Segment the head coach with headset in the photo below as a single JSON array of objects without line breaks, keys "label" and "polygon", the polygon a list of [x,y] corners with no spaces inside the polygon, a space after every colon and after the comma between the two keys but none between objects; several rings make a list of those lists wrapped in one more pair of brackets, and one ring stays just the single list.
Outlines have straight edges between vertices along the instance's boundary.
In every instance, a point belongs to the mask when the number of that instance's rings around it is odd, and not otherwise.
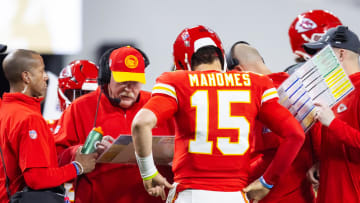
[{"label": "head coach with headset", "polygon": [[[55,140],[59,155],[60,164],[65,164],[71,162],[72,157],[78,146],[84,143],[89,133],[94,126],[101,127],[106,137],[116,138],[120,135],[131,135],[131,124],[134,116],[149,99],[152,93],[141,90],[142,86],[146,82],[145,77],[145,68],[149,65],[149,61],[146,55],[140,50],[136,48],[128,46],[124,46],[116,49],[110,49],[105,52],[100,59],[98,82],[99,86],[97,90],[81,97],[75,100],[64,112],[59,122],[60,129],[55,136]],[[148,196],[143,188],[142,180],[138,173],[138,167],[134,164],[112,164],[98,163],[93,173],[79,177],[75,185],[75,202],[83,203],[94,202],[161,202],[159,199]],[[173,135],[173,121],[171,120],[158,126],[157,130],[160,134]],[[161,168],[170,180],[172,179],[171,166],[162,166]]]}]

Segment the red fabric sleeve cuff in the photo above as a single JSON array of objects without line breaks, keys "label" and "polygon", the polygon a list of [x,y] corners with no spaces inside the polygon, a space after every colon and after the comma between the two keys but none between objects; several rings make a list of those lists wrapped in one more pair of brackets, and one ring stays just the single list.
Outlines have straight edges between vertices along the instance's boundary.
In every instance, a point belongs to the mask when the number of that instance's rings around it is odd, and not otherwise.
[{"label": "red fabric sleeve cuff", "polygon": [[[328,129],[334,132],[340,133],[342,131],[343,131],[342,127],[344,126],[344,122],[339,119],[335,117],[328,127]],[[339,130],[340,132],[338,132]]]},{"label": "red fabric sleeve cuff", "polygon": [[71,161],[75,160],[76,150],[81,146],[80,144],[78,145],[72,146],[64,150],[59,154],[58,155],[58,160],[59,166],[63,166],[67,164],[71,163]]}]

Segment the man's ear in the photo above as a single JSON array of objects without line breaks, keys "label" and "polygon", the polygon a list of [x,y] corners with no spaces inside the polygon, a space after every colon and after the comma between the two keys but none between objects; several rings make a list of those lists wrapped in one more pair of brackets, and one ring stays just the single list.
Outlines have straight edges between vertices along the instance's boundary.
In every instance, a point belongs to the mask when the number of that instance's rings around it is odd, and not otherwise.
[{"label": "man's ear", "polygon": [[241,71],[245,71],[245,69],[240,65],[236,65],[234,68],[234,70]]},{"label": "man's ear", "polygon": [[30,82],[30,73],[28,71],[24,71],[21,73],[21,77],[23,81],[27,84],[31,83]]},{"label": "man's ear", "polygon": [[340,49],[339,52],[339,60],[341,63],[344,59],[346,53],[344,49]]}]

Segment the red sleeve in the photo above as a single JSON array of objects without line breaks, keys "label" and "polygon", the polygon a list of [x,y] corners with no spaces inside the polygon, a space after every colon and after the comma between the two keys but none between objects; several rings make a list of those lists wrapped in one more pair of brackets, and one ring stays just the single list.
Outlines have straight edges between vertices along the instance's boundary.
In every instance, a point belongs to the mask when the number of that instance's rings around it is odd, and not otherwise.
[{"label": "red sleeve", "polygon": [[74,105],[70,105],[63,113],[59,121],[58,122],[58,126],[60,127],[59,131],[55,133],[55,140],[56,148],[58,156],[59,165],[62,166],[69,163],[74,160],[75,155],[77,150],[80,145],[80,140],[76,133],[76,127],[74,122],[76,122],[76,117],[73,115],[75,106]]},{"label": "red sleeve", "polygon": [[32,168],[28,169],[23,173],[26,184],[31,188],[36,190],[41,189],[56,187],[75,178],[77,176],[75,166],[72,164],[68,164],[64,166],[59,168]]},{"label": "red sleeve", "polygon": [[352,147],[360,149],[360,134],[359,130],[355,129],[349,125],[345,122],[339,119],[340,118],[335,118],[331,123],[328,128],[330,132],[328,136],[337,136],[336,140],[337,139],[338,139],[345,144]]},{"label": "red sleeve", "polygon": [[320,122],[316,122],[318,123],[315,123],[313,127],[312,127],[308,133],[309,137],[310,136],[312,148],[313,149],[314,161],[315,163],[318,159],[319,161],[321,146],[321,132],[322,124]]},{"label": "red sleeve", "polygon": [[265,161],[264,156],[257,156],[256,159],[252,159],[250,166],[249,181],[250,182],[252,182],[259,178],[264,172],[271,161],[272,160],[266,160]]},{"label": "red sleeve", "polygon": [[157,122],[165,121],[171,119],[176,111],[177,111],[177,103],[175,99],[169,96],[165,95],[158,94],[154,96],[142,107],[145,108],[151,111],[155,114],[157,118]]},{"label": "red sleeve", "polygon": [[284,138],[280,144],[276,153],[273,160],[265,172],[263,176],[267,183],[272,184],[276,183],[279,178],[288,168],[296,157],[303,144],[305,139],[305,135],[303,130],[301,126],[298,122],[285,107],[281,106],[278,102],[272,101],[274,102],[267,102],[262,105],[260,112],[259,119],[274,132]]},{"label": "red sleeve", "polygon": [[56,153],[54,147],[55,147],[53,138],[45,120],[40,116],[30,116],[28,119],[24,120],[22,125],[17,127],[22,128],[21,133],[21,137],[19,147],[19,165],[22,171],[24,171],[29,168],[38,167],[52,167],[57,166]]}]

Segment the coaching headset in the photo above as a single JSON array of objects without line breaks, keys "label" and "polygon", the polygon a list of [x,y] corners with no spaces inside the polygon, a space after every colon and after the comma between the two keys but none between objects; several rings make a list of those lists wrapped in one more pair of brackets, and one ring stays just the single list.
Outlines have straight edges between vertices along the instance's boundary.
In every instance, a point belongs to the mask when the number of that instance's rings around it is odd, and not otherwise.
[{"label": "coaching headset", "polygon": [[229,70],[233,70],[235,66],[239,65],[239,61],[235,58],[233,58],[233,55],[234,47],[239,44],[243,44],[250,45],[248,42],[244,41],[238,41],[236,42],[232,45],[230,50],[226,58],[227,60],[228,71]]},{"label": "coaching headset", "polygon": [[[241,44],[245,44],[250,46],[250,43],[249,43],[245,41],[239,41],[235,43],[234,43],[231,48],[229,53],[226,58],[228,67],[228,70],[233,70],[235,67],[236,66],[240,64],[238,60],[239,59],[234,58],[233,56],[233,52],[236,45]],[[265,65],[265,62],[262,56],[261,58],[262,60]]]}]

